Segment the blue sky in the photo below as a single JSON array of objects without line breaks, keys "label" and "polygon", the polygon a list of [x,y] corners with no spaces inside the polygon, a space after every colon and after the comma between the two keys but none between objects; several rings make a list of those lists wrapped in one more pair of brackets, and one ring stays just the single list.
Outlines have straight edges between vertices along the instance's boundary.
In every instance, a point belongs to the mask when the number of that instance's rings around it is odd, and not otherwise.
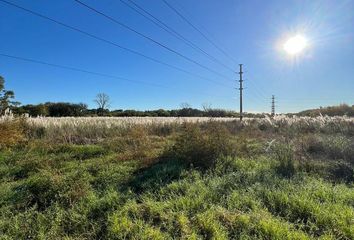
[{"label": "blue sky", "polygon": [[[219,61],[224,65],[219,64],[192,48],[139,15],[117,0],[82,1],[212,70],[205,69],[127,30],[71,0],[52,1],[38,0],[6,0],[125,47],[129,48],[195,74],[191,75],[149,60],[89,37],[0,2],[0,53],[116,76],[140,82],[133,82],[63,69],[22,61],[0,56],[0,74],[5,78],[7,88],[15,91],[18,100],[24,104],[51,101],[83,102],[94,108],[94,96],[101,91],[111,96],[111,109],[174,109],[186,102],[199,109],[204,102],[216,108],[239,110],[237,85],[238,75],[227,68],[238,70],[238,63],[244,63],[244,111],[269,111],[272,93],[276,96],[277,112],[292,112],[315,107],[345,103],[354,104],[354,1],[280,0],[259,1],[249,0],[167,0],[172,5],[220,48],[228,54],[232,59],[221,52],[171,10],[162,0],[133,0],[139,5]],[[303,53],[295,57],[290,57],[281,47],[286,39],[299,33],[308,39],[309,44]],[[194,75],[202,76],[210,80],[198,78]]]}]

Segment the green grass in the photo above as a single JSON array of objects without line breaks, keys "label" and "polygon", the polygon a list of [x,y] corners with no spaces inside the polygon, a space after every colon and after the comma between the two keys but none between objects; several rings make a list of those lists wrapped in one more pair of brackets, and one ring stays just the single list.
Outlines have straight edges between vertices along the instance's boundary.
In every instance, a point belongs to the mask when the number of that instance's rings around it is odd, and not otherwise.
[{"label": "green grass", "polygon": [[351,152],[352,136],[324,133],[321,129],[314,133],[297,133],[292,141],[286,138],[289,133],[285,128],[277,132],[271,129],[257,130],[251,126],[234,132],[230,126],[209,125],[191,125],[164,136],[154,133],[133,131],[89,145],[78,145],[63,143],[54,143],[45,139],[32,139],[27,143],[0,150],[0,239],[354,239],[354,204],[353,171]]}]

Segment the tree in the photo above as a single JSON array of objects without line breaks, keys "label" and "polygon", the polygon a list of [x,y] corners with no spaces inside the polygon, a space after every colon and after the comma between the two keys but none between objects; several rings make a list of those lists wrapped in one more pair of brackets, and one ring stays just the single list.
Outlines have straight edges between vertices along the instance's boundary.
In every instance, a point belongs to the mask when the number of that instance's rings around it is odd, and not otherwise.
[{"label": "tree", "polygon": [[210,103],[203,103],[202,106],[202,110],[203,108],[204,112],[207,112],[211,110],[212,108]]},{"label": "tree", "polygon": [[104,93],[99,93],[98,95],[97,93],[96,99],[93,101],[97,104],[98,108],[98,113],[101,114],[107,109],[109,108],[110,103],[110,99],[108,95]]},{"label": "tree", "polygon": [[189,104],[190,103],[184,102],[180,104],[180,108],[183,109],[187,109],[191,108],[191,105]]},{"label": "tree", "polygon": [[25,105],[18,107],[14,109],[17,114],[24,114],[26,113],[30,115],[31,116],[48,116],[48,106],[45,104],[40,104],[36,105],[28,104],[30,105]]},{"label": "tree", "polygon": [[54,117],[73,116],[84,116],[86,112],[87,108],[87,105],[82,103],[77,104],[73,103],[57,102],[59,103],[46,103],[46,105],[48,109],[49,116]]},{"label": "tree", "polygon": [[184,102],[180,104],[180,109],[178,111],[178,116],[183,117],[191,116],[190,115],[191,105],[189,103],[185,102]]},{"label": "tree", "polygon": [[0,77],[0,115],[4,114],[5,110],[12,107],[13,106],[19,105],[21,103],[14,101],[11,100],[15,98],[15,95],[13,91],[9,90],[5,90],[5,81],[3,77],[1,75]]}]

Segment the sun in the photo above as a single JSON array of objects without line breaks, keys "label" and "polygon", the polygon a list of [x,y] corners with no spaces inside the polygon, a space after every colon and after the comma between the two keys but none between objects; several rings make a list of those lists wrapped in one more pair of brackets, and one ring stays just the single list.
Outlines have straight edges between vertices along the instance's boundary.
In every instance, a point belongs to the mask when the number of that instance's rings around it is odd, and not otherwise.
[{"label": "sun", "polygon": [[296,35],[296,36],[290,38],[284,43],[283,48],[289,55],[296,55],[300,53],[307,47],[307,43],[308,43],[306,38],[300,35]]}]

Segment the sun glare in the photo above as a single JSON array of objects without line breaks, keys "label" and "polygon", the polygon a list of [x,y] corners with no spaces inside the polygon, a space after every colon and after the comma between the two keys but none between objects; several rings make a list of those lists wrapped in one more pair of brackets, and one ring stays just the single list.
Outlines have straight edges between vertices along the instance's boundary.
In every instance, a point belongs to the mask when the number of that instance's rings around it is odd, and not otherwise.
[{"label": "sun glare", "polygon": [[307,45],[307,39],[300,35],[296,35],[296,36],[290,38],[284,43],[283,48],[287,53],[291,55],[295,55],[300,53],[305,49]]}]

